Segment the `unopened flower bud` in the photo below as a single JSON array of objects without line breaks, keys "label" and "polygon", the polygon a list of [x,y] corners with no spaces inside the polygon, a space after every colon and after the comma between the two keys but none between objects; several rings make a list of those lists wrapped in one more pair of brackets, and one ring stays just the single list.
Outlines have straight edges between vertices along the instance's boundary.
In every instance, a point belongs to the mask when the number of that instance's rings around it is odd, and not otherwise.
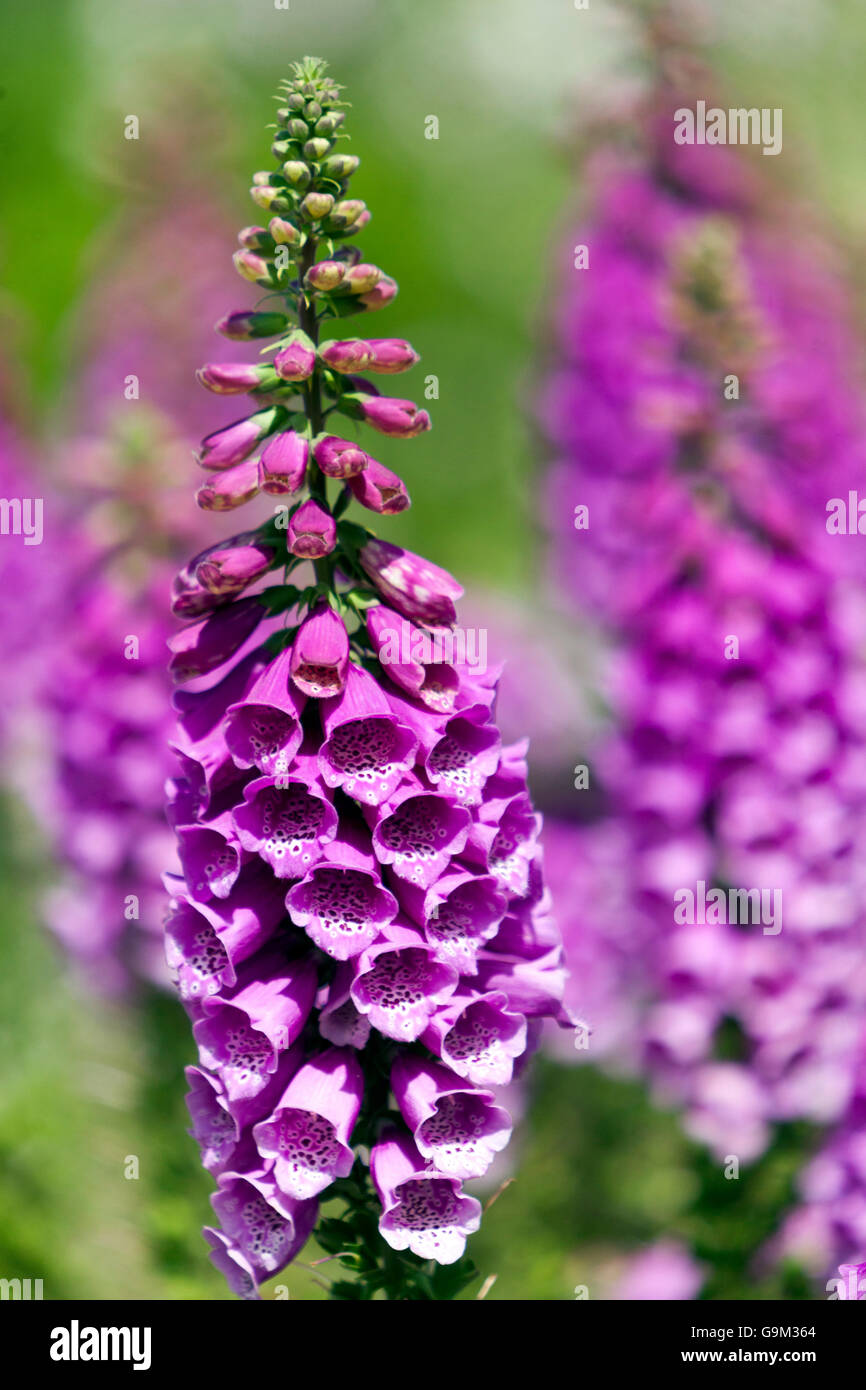
[{"label": "unopened flower bud", "polygon": [[289,430],[275,435],[269,440],[260,458],[260,477],[262,490],[271,495],[290,495],[301,487],[305,478],[309,455],[309,443],[307,439],[293,431]]},{"label": "unopened flower bud", "polygon": [[394,298],[398,291],[398,284],[392,277],[385,276],[370,290],[359,295],[360,302],[369,310],[373,311],[386,307]]},{"label": "unopened flower bud", "polygon": [[309,130],[306,122],[302,119],[298,117],[293,117],[288,122],[286,128],[293,139],[302,142],[306,141],[309,136]]},{"label": "unopened flower bud", "polygon": [[318,136],[326,136],[333,135],[343,123],[345,120],[345,112],[341,111],[331,111],[322,116],[317,122],[315,128],[315,134]]},{"label": "unopened flower bud", "polygon": [[285,272],[277,269],[273,262],[253,251],[242,250],[234,253],[233,258],[233,263],[238,273],[243,279],[266,288],[273,288],[279,285],[285,278]]},{"label": "unopened flower bud", "polygon": [[256,205],[267,211],[279,214],[291,212],[294,207],[291,198],[287,196],[287,188],[269,185],[253,186],[249,192]]},{"label": "unopened flower bud", "polygon": [[362,392],[348,393],[341,398],[340,409],[354,418],[361,419],[386,436],[398,438],[411,438],[432,428],[428,413],[409,400],[372,395]]},{"label": "unopened flower bud", "polygon": [[287,107],[292,111],[297,111],[302,109],[305,104],[304,97],[298,93],[291,93],[287,99]]},{"label": "unopened flower bud", "polygon": [[311,180],[311,174],[307,164],[300,160],[292,159],[283,164],[282,171],[289,184],[295,188],[305,188]]},{"label": "unopened flower bud", "polygon": [[[321,165],[321,173],[326,177],[340,181],[349,177],[357,170],[360,164],[360,160],[358,156],[351,154],[336,153],[324,159]],[[334,211],[338,212],[342,204],[337,204]]]},{"label": "unopened flower bud", "polygon": [[305,235],[291,222],[281,217],[273,217],[269,223],[268,231],[270,236],[277,245],[301,246],[305,240]]},{"label": "unopened flower bud", "polygon": [[337,436],[325,435],[317,438],[313,445],[313,452],[316,463],[325,475],[333,478],[344,479],[357,475],[367,467],[369,462],[368,456],[357,444]]},{"label": "unopened flower bud", "polygon": [[274,406],[261,411],[210,434],[203,441],[197,459],[201,466],[215,470],[229,468],[248,458],[262,440],[279,427],[283,420],[287,418],[287,412],[282,406]]},{"label": "unopened flower bud", "polygon": [[376,266],[362,262],[349,268],[346,273],[343,284],[343,288],[348,289],[351,293],[359,295],[366,294],[377,285],[382,278],[383,272]]},{"label": "unopened flower bud", "polygon": [[279,379],[275,370],[267,366],[241,363],[207,364],[196,372],[197,381],[207,389],[217,394],[230,395],[259,390],[271,390],[279,384]]},{"label": "unopened flower bud", "polygon": [[371,360],[368,343],[361,339],[329,340],[319,346],[319,359],[333,371],[343,374],[352,373],[363,370]]},{"label": "unopened flower bud", "polygon": [[448,572],[422,557],[384,541],[373,538],[360,549],[359,558],[362,568],[389,604],[410,620],[436,626],[451,626],[456,620],[454,601],[463,595],[463,588]]},{"label": "unopened flower bud", "polygon": [[256,532],[245,532],[211,547],[190,563],[198,582],[211,594],[234,598],[249,585],[264,575],[272,566],[277,553],[277,545],[262,540]]},{"label": "unopened flower bud", "polygon": [[[328,219],[328,226],[335,230],[344,230],[354,226],[366,209],[366,205],[362,200],[354,199],[345,199],[335,203],[334,207]],[[337,159],[348,158],[350,156],[333,156]]]},{"label": "unopened flower bud", "polygon": [[315,100],[311,100],[304,106],[303,111],[304,116],[307,121],[316,121],[322,116],[323,112],[321,105]]},{"label": "unopened flower bud", "polygon": [[302,148],[303,156],[307,159],[313,161],[321,161],[331,148],[331,141],[323,137],[313,137],[305,142]]},{"label": "unopened flower bud", "polygon": [[255,497],[261,488],[258,461],[248,460],[240,464],[215,475],[201,486],[196,493],[196,501],[199,507],[205,510],[221,511],[235,509]]},{"label": "unopened flower bud", "polygon": [[328,292],[341,285],[347,273],[347,266],[335,260],[323,260],[310,267],[305,276],[305,284],[312,289]]},{"label": "unopened flower bud", "polygon": [[317,192],[308,192],[302,201],[300,207],[302,214],[312,221],[318,221],[326,216],[334,205],[334,198],[332,194]]},{"label": "unopened flower bud", "polygon": [[260,251],[273,252],[273,238],[267,229],[256,226],[250,226],[241,230],[238,235],[238,241],[241,247],[254,251]]},{"label": "unopened flower bud", "polygon": [[321,506],[315,499],[310,498],[299,507],[289,520],[287,539],[288,549],[296,556],[307,559],[319,559],[330,553],[334,548],[336,540],[336,524],[332,515]]},{"label": "unopened flower bud", "polygon": [[285,330],[287,319],[284,314],[273,312],[240,311],[226,315],[217,322],[215,329],[224,336],[234,341],[246,341],[259,338],[277,336]]},{"label": "unopened flower bud", "polygon": [[306,380],[313,374],[316,362],[316,349],[311,339],[302,330],[296,330],[290,335],[287,343],[275,356],[273,365],[275,371],[282,380],[295,382]]},{"label": "unopened flower bud", "polygon": [[182,683],[208,673],[227,661],[249,637],[268,610],[259,598],[251,597],[226,606],[204,621],[185,628],[171,636],[167,644],[173,655],[168,667],[175,682]]},{"label": "unopened flower bud", "polygon": [[321,602],[310,613],[300,626],[293,646],[290,670],[292,680],[305,695],[315,698],[331,697],[340,693],[344,687],[349,664],[349,640],[343,621],[326,602]]},{"label": "unopened flower bud", "polygon": [[401,478],[376,460],[370,459],[367,468],[360,474],[349,479],[348,484],[357,501],[368,509],[383,515],[395,515],[407,509],[410,505],[410,499],[404,483]]}]

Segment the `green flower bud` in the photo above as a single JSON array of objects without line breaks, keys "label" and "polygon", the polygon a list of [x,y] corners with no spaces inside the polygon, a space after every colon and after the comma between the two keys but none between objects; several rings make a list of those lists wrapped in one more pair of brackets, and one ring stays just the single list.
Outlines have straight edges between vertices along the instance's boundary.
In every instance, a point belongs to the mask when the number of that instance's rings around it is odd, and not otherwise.
[{"label": "green flower bud", "polygon": [[331,230],[342,231],[355,226],[359,219],[366,211],[366,205],[362,200],[352,199],[337,201],[328,218],[328,225]]},{"label": "green flower bud", "polygon": [[282,177],[278,174],[267,171],[258,171],[252,177],[252,184],[255,186],[279,185],[282,181]]},{"label": "green flower bud", "polygon": [[345,120],[345,112],[341,111],[334,111],[326,114],[316,123],[315,132],[316,136],[324,136],[333,135]]},{"label": "green flower bud", "polygon": [[315,161],[322,160],[331,148],[331,142],[327,139],[318,137],[314,137],[306,141],[302,150],[304,157],[310,160]]},{"label": "green flower bud", "polygon": [[306,188],[311,179],[311,174],[307,165],[301,160],[292,159],[283,164],[283,173],[290,185],[295,188]]},{"label": "green flower bud", "polygon": [[305,105],[303,115],[309,121],[317,121],[323,114],[322,108],[318,101],[312,100]]},{"label": "green flower bud", "polygon": [[301,142],[305,141],[309,135],[309,130],[306,122],[298,118],[291,118],[287,125],[287,129],[290,135],[295,139]]},{"label": "green flower bud", "polygon": [[289,138],[286,132],[283,131],[278,134],[271,147],[271,152],[276,160],[282,161],[286,160],[296,148],[296,143]]},{"label": "green flower bud", "polygon": [[303,96],[298,93],[291,93],[287,99],[287,105],[290,110],[295,111],[302,109],[305,104]]},{"label": "green flower bud", "polygon": [[255,204],[265,210],[280,214],[293,211],[294,205],[292,199],[287,196],[288,189],[268,185],[266,186],[253,186],[249,192]]},{"label": "green flower bud", "polygon": [[327,216],[330,212],[334,205],[334,198],[332,194],[317,192],[308,192],[302,201],[300,206],[302,214],[312,221],[318,221]]},{"label": "green flower bud", "polygon": [[339,181],[347,178],[354,174],[360,164],[360,160],[358,156],[350,154],[335,153],[322,161],[320,172],[325,176]]}]

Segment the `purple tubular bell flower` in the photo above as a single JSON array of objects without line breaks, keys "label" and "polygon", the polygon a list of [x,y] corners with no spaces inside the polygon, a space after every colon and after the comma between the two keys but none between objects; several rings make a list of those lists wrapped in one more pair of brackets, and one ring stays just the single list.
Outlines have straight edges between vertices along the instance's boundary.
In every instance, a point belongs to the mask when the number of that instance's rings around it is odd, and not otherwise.
[{"label": "purple tubular bell flower", "polygon": [[[846,538],[833,534],[831,503],[862,487],[866,418],[853,381],[862,362],[824,248],[793,249],[762,214],[730,150],[677,149],[667,137],[678,94],[663,90],[653,119],[642,123],[650,146],[637,161],[604,151],[591,172],[591,221],[568,241],[592,246],[592,274],[569,277],[557,302],[541,415],[552,453],[545,500],[557,603],[601,619],[614,654],[606,679],[613,728],[593,751],[605,814],[594,827],[552,826],[546,862],[572,958],[589,962],[601,1030],[612,995],[633,1001],[632,1016],[608,1030],[608,1051],[645,1070],[656,1093],[680,1108],[686,1130],[716,1154],[754,1162],[774,1140],[778,1126],[799,1120],[832,1127],[823,1150],[801,1177],[802,1201],[773,1247],[825,1279],[843,1262],[862,1261],[866,1248],[862,1084],[866,975],[862,967],[866,927],[860,872],[866,733],[860,582]],[[597,873],[587,873],[587,845],[594,841]]]},{"label": "purple tubular bell flower", "polygon": [[[200,458],[233,493],[236,470],[250,469],[266,493],[299,495],[294,510],[199,553],[175,583],[174,612],[188,624],[171,641],[179,718],[169,809],[183,875],[165,875],[171,901],[165,931],[167,956],[199,1050],[198,1065],[188,1070],[191,1129],[218,1187],[212,1201],[221,1229],[206,1229],[214,1262],[240,1297],[260,1298],[262,1284],[294,1258],[310,1234],[347,1269],[379,1271],[362,1296],[431,1297],[425,1262],[454,1263],[480,1221],[480,1203],[461,1191],[461,1181],[480,1176],[510,1137],[511,1120],[494,1095],[535,1043],[539,1019],[563,1020],[561,955],[541,881],[538,820],[529,802],[523,746],[505,747],[493,720],[496,676],[441,654],[462,588],[443,570],[343,518],[352,499],[385,514],[409,505],[404,486],[357,444],[329,431],[331,413],[366,414],[389,433],[412,435],[427,427],[423,411],[364,392],[346,367],[392,372],[413,366],[418,356],[402,339],[335,340],[318,347],[320,321],[381,306],[394,295],[381,271],[339,248],[327,262],[317,254],[363,226],[366,209],[317,185],[347,179],[358,163],[345,155],[323,165],[323,137],[314,134],[316,161],[291,160],[291,179],[254,183],[257,200],[279,201],[279,227],[243,233],[268,282],[274,235],[296,264],[277,324],[236,312],[220,325],[230,337],[278,335],[269,410],[207,438]],[[312,125],[340,111],[339,92],[318,60],[305,59],[286,85],[286,140],[313,109]],[[205,385],[242,378],[211,366]],[[243,591],[267,573],[270,582],[262,594]],[[345,1219],[317,1216],[331,1202]],[[379,304],[363,301],[385,284]],[[398,649],[386,653],[391,625]]]}]

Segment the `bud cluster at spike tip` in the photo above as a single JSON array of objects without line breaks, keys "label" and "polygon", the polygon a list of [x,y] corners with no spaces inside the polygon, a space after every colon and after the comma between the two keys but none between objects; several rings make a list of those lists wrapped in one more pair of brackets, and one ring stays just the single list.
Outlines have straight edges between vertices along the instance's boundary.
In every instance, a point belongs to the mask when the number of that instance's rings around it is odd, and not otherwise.
[{"label": "bud cluster at spike tip", "polygon": [[[761,223],[729,150],[667,148],[662,125],[645,163],[604,152],[592,172],[593,212],[575,240],[590,247],[592,273],[573,275],[556,304],[555,347],[540,410],[554,459],[546,491],[557,601],[602,618],[616,651],[608,684],[614,731],[593,762],[606,816],[592,827],[550,827],[547,865],[577,984],[573,1002],[592,1017],[578,963],[591,960],[599,1009],[616,996],[623,1017],[609,1029],[610,1045],[648,1073],[664,1102],[681,1105],[688,1130],[717,1154],[751,1162],[765,1151],[779,1122],[850,1120],[824,1175],[850,1140],[857,1114],[862,1158],[863,1112],[858,1103],[866,993],[866,917],[859,888],[866,835],[866,710],[861,585],[851,574],[853,551],[825,530],[825,499],[846,494],[863,478],[863,410],[850,383],[857,355],[834,282],[812,242],[805,256]],[[825,1268],[864,1253],[863,1188],[854,1203],[850,1169],[837,1161],[833,1182],[857,1218],[836,1250],[825,1249]],[[779,921],[731,920],[729,889],[778,891]],[[704,919],[674,913],[701,886],[726,890]],[[740,398],[723,394],[730,373],[739,379]]]},{"label": "bud cluster at spike tip", "polygon": [[[493,716],[497,678],[456,662],[379,659],[389,632],[397,652],[412,650],[408,638],[452,627],[461,586],[443,570],[343,517],[350,502],[386,515],[409,506],[405,485],[336,424],[339,415],[406,439],[429,430],[430,418],[411,401],[387,399],[354,371],[391,374],[416,364],[416,351],[400,339],[322,340],[322,325],[391,301],[397,285],[343,243],[370,220],[364,204],[345,195],[358,160],[335,149],[344,122],[337,89],[318,60],[305,59],[287,84],[274,149],[279,168],[254,178],[253,198],[279,221],[244,237],[261,285],[285,295],[284,321],[237,309],[220,322],[229,337],[281,335],[272,346],[279,379],[247,418],[205,440],[198,460],[234,506],[259,489],[283,499],[277,521],[261,528],[258,545],[276,546],[286,581],[252,597],[210,585],[207,612],[195,612],[206,563],[199,556],[180,583],[191,622],[172,639],[179,733],[182,765],[169,801],[183,875],[168,878],[167,952],[199,1049],[199,1066],[190,1067],[188,1102],[204,1165],[217,1181],[211,1256],[238,1295],[256,1298],[260,1284],[292,1260],[315,1228],[320,1244],[362,1271],[363,1295],[407,1296],[422,1263],[455,1264],[482,1216],[478,1199],[463,1190],[507,1143],[512,1123],[495,1096],[534,1044],[545,1016],[567,1025],[561,950],[542,880],[538,817],[527,793],[525,745],[503,747]],[[199,373],[205,387],[244,383],[260,398],[260,379],[217,363]],[[398,1285],[373,1279],[378,1257],[369,1245],[370,1210],[376,1246],[400,1254]],[[318,1207],[334,1196],[344,1203],[336,1237]],[[238,540],[252,565],[258,543],[246,532]],[[221,556],[219,573],[243,573]]]}]

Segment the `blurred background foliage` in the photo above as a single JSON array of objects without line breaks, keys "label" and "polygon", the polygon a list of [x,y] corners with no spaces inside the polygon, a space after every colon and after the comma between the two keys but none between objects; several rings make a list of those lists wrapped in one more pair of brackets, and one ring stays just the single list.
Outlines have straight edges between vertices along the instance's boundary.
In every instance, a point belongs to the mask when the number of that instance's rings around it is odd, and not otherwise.
[{"label": "blurred background foliage", "polygon": [[[118,239],[134,246],[136,221],[159,195],[158,168],[164,158],[208,181],[230,224],[253,220],[246,193],[251,171],[267,164],[273,90],[293,58],[320,52],[349,91],[352,146],[364,160],[356,188],[375,212],[363,249],[402,284],[386,329],[415,341],[440,384],[432,435],[417,440],[405,470],[416,505],[398,524],[402,542],[430,555],[473,585],[541,603],[532,495],[537,456],[530,425],[534,354],[543,332],[543,306],[565,264],[565,212],[581,195],[576,134],[587,111],[634,71],[638,61],[623,6],[598,0],[581,12],[568,0],[292,0],[288,11],[259,0],[32,0],[2,7],[0,133],[3,157],[0,315],[14,371],[13,409],[36,437],[62,439],[89,288]],[[188,1024],[172,998],[147,992],[135,1006],[96,1002],[78,985],[39,923],[35,900],[52,873],[20,807],[5,803],[0,836],[0,1021],[3,1080],[0,1108],[0,1274],[43,1278],[46,1298],[228,1298],[199,1238],[211,1185],[186,1134],[182,1068],[193,1056]],[[514,1146],[518,1179],[499,1196],[473,1249],[483,1275],[498,1274],[489,1298],[565,1300],[579,1284],[602,1299],[612,1289],[629,1252],[671,1234],[689,1239],[710,1271],[705,1298],[808,1297],[795,1275],[762,1278],[751,1257],[773,1225],[811,1135],[793,1131],[737,1183],[726,1182],[681,1134],[673,1118],[649,1107],[638,1084],[543,1060],[535,1070],[526,1099],[531,1120]],[[808,194],[849,255],[857,294],[862,290],[860,231],[866,212],[860,82],[866,56],[866,8],[855,0],[727,0],[708,50],[731,102],[784,108],[785,153],[769,174]],[[298,1267],[279,1277],[293,1298],[324,1298],[323,1272]],[[140,141],[122,138],[128,114],[140,118]],[[439,139],[423,138],[428,115],[439,117]],[[566,773],[580,749],[562,747]],[[136,365],[117,361],[118,381]],[[123,1176],[136,1157],[139,1177]]]}]

